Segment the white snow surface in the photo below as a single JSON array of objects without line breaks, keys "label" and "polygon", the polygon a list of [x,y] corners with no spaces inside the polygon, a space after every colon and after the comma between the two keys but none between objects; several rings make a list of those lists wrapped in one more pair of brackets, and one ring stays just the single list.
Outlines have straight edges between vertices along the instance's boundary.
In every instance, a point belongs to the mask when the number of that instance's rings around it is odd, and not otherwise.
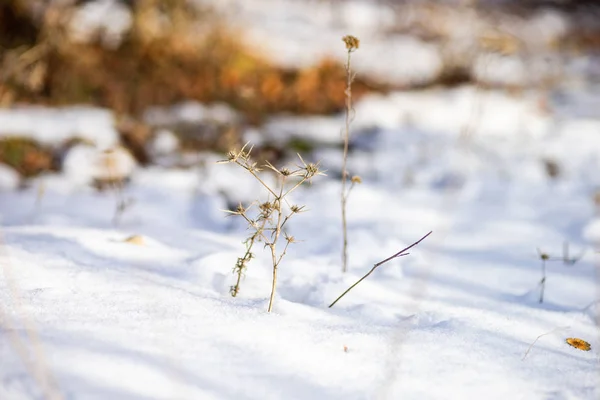
[{"label": "white snow surface", "polygon": [[[203,167],[181,170],[155,167],[135,170],[122,196],[134,200],[116,226],[111,223],[119,195],[82,187],[67,174],[44,176],[23,191],[0,191],[0,211],[2,218],[0,294],[0,399],[557,399],[596,399],[600,396],[598,222],[593,196],[600,186],[600,120],[575,115],[557,101],[549,111],[541,112],[532,93],[516,99],[490,91],[482,95],[489,101],[466,134],[460,135],[469,114],[473,88],[371,96],[357,104],[349,173],[361,175],[364,183],[353,189],[349,202],[350,265],[346,275],[340,271],[341,234],[339,169],[341,154],[338,146],[329,146],[311,155],[322,159],[328,174],[293,195],[289,202],[306,206],[308,211],[290,219],[289,232],[301,241],[290,247],[280,269],[274,312],[266,313],[272,275],[268,253],[258,246],[236,299],[229,296],[233,265],[244,252],[245,224],[220,210],[260,197],[260,186],[243,169],[214,163],[221,157],[205,153]],[[434,233],[407,255],[380,267],[330,309],[328,305],[378,262],[414,242],[431,229]],[[330,119],[307,119],[312,133],[322,130],[323,138],[339,137],[342,118],[335,116]],[[547,263],[544,303],[539,303],[542,268],[537,248],[552,255]],[[591,344],[591,351],[581,351],[565,344],[567,337],[583,338]],[[543,160],[551,159],[561,168],[557,179],[547,177]],[[564,241],[569,242],[570,256],[583,256],[573,266],[562,263]],[[143,246],[124,241],[132,235],[142,235]],[[297,129],[301,120],[294,120],[288,128]],[[43,182],[46,189],[41,197],[37,188]]]},{"label": "white snow surface", "polygon": [[109,110],[80,106],[59,108],[55,109],[44,107],[19,106],[19,107],[0,109],[0,138],[14,136],[30,138],[45,145],[59,145],[72,138],[78,138],[87,141],[101,149],[107,149],[117,145],[119,136],[115,128],[114,114]]}]

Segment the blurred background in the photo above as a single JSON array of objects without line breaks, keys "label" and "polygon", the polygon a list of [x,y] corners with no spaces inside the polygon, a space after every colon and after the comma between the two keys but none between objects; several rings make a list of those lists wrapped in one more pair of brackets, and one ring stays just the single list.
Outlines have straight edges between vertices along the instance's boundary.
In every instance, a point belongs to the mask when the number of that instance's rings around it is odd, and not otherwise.
[{"label": "blurred background", "polygon": [[[354,54],[353,67],[358,73],[352,92],[356,102],[367,96],[404,92],[445,91],[460,87],[476,88],[472,102],[477,102],[477,92],[502,92],[515,98],[533,91],[538,112],[549,113],[567,87],[594,93],[600,78],[600,5],[594,0],[401,0],[397,1],[335,0],[146,0],[3,0],[0,4],[0,148],[3,188],[26,187],[28,179],[49,171],[61,172],[72,163],[81,175],[81,160],[92,157],[89,151],[68,156],[72,149],[84,146],[120,154],[113,175],[124,178],[138,165],[161,165],[169,168],[196,165],[198,152],[224,152],[249,140],[256,142],[256,155],[276,163],[292,152],[311,150],[328,142],[341,143],[338,125],[320,125],[312,135],[298,132],[311,129],[311,118],[299,123],[289,116],[337,115],[344,110],[345,50],[340,37],[350,33],[361,38],[361,48]],[[594,96],[581,96],[574,100],[578,115],[600,116],[600,103]],[[102,187],[107,174],[91,170],[81,179]],[[287,116],[287,123],[281,124],[281,115]]]}]

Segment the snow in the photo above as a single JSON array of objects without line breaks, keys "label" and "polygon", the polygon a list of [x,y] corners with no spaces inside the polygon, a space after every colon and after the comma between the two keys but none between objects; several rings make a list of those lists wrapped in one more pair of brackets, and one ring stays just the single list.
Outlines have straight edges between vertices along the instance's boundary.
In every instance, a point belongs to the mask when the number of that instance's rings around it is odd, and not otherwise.
[{"label": "snow", "polygon": [[[341,273],[340,183],[345,115],[315,116],[271,115],[262,126],[248,127],[229,105],[188,102],[147,109],[142,119],[157,129],[148,148],[158,163],[142,168],[120,144],[112,112],[92,107],[49,108],[22,106],[0,110],[0,137],[23,136],[57,148],[65,145],[61,173],[50,173],[22,182],[14,170],[0,164],[0,399],[407,399],[600,399],[600,219],[597,198],[600,187],[600,94],[591,81],[598,61],[585,56],[566,61],[548,58],[547,47],[572,29],[561,12],[541,10],[528,19],[501,20],[496,27],[476,13],[459,7],[432,8],[367,1],[212,0],[249,42],[280,65],[293,68],[314,65],[327,56],[344,62],[343,34],[359,36],[362,47],[352,55],[354,69],[397,86],[429,83],[439,75],[448,55],[474,57],[474,74],[487,83],[523,85],[561,76],[561,86],[512,93],[469,86],[371,94],[354,103],[348,171],[364,181],[352,189],[348,204],[349,272]],[[274,311],[266,313],[272,276],[270,254],[258,242],[237,298],[230,297],[235,261],[243,254],[249,231],[242,220],[223,211],[267,197],[260,183],[234,164],[217,164],[225,155],[188,151],[189,162],[177,163],[179,144],[174,125],[201,124],[240,124],[246,141],[258,146],[306,139],[316,149],[303,158],[321,162],[326,175],[292,193],[290,202],[307,208],[286,225],[298,242],[290,247],[280,267]],[[70,32],[82,41],[100,32],[105,45],[116,46],[131,23],[131,14],[121,2],[106,0],[81,5]],[[528,40],[531,58],[472,53],[477,37],[493,28]],[[331,308],[327,306],[378,263],[432,230],[433,234],[403,257],[382,265]],[[451,40],[447,48],[406,33],[426,16],[429,30]],[[129,181],[122,189],[95,190],[90,183],[119,176]],[[592,345],[588,353],[566,345],[568,337],[580,337]],[[540,303],[541,252],[551,255],[545,266],[544,302]],[[574,263],[562,261],[566,242],[572,258],[582,256]],[[276,177],[266,174],[263,181],[274,186]]]},{"label": "snow", "polygon": [[125,149],[120,147],[104,151],[100,151],[92,146],[86,145],[76,145],[68,150],[64,160],[64,173],[74,183],[81,185],[87,185],[91,183],[95,180],[106,180],[123,179],[129,177],[136,167],[136,162],[132,155]]},{"label": "snow", "polygon": [[0,190],[4,191],[8,190],[12,190],[17,188],[20,182],[20,178],[18,174],[15,170],[10,167],[0,163]]},{"label": "snow", "polygon": [[[269,255],[258,246],[236,299],[229,295],[235,261],[244,252],[245,225],[221,210],[260,197],[261,186],[238,166],[215,164],[222,156],[200,153],[198,167],[183,169],[154,167],[131,169],[131,182],[120,195],[112,191],[99,192],[82,185],[76,170],[94,157],[75,146],[82,154],[63,174],[47,175],[31,182],[28,189],[0,192],[2,230],[0,296],[0,399],[66,398],[70,399],[379,398],[593,399],[600,395],[597,255],[598,222],[592,197],[600,184],[597,172],[600,155],[599,120],[572,113],[569,103],[551,102],[549,109],[539,107],[535,92],[519,97],[467,88],[367,96],[356,107],[349,172],[362,176],[364,183],[354,188],[349,200],[350,272],[340,273],[341,240],[339,206],[340,131],[344,116],[297,118],[276,116],[262,128],[281,141],[305,127],[306,136],[330,145],[316,150],[312,158],[322,158],[328,175],[294,193],[291,203],[306,205],[308,210],[290,221],[289,230],[300,242],[290,247],[280,269],[274,312],[266,313],[271,275]],[[383,265],[331,308],[326,307],[377,262],[412,243],[431,229],[434,233],[407,256]],[[541,264],[536,248],[560,259],[565,240],[574,255],[586,250],[581,260],[571,266],[548,260],[544,302],[539,304]],[[66,124],[58,111],[51,119],[29,124],[33,131],[63,132]],[[482,98],[482,110],[467,138],[460,135],[475,98]],[[4,122],[34,120],[40,109],[3,110]],[[199,106],[173,108],[188,119],[207,118]],[[592,344],[590,353],[567,346],[566,337],[580,337]],[[551,157],[561,168],[557,178],[548,178],[541,160]],[[115,226],[112,221],[120,196],[133,200]],[[166,132],[155,147],[170,152],[173,140]],[[140,234],[141,245],[125,240]],[[45,189],[40,197],[37,187],[43,182]],[[524,358],[531,343],[542,335]]]},{"label": "snow", "polygon": [[14,136],[30,138],[40,143],[50,145],[59,145],[74,137],[87,141],[101,149],[105,149],[115,146],[118,142],[119,136],[114,126],[114,116],[109,110],[80,106],[54,109],[43,107],[27,107],[23,106],[9,109],[0,109],[0,138]]},{"label": "snow", "polygon": [[[455,66],[465,68],[482,83],[497,85],[536,85],[542,82],[569,79],[579,76],[571,65],[555,54],[556,46],[576,28],[564,12],[544,6],[525,18],[498,13],[493,5],[482,5],[476,10],[468,6],[468,2],[402,2],[351,0],[326,1],[262,0],[245,1],[237,0],[195,0],[201,4],[211,4],[232,26],[243,27],[245,43],[281,67],[292,68],[315,66],[326,57],[345,63],[346,53],[340,39],[345,35],[352,34],[361,40],[362,45],[353,58],[354,69],[360,74],[401,88],[434,83],[446,67]],[[488,54],[479,41],[490,36],[499,37],[501,44],[516,43],[517,54],[506,56],[496,52]],[[571,58],[584,63],[593,63],[594,55],[585,54]],[[579,15],[579,23],[583,23],[585,15]],[[589,74],[593,74],[596,69],[590,68]]]},{"label": "snow", "polygon": [[197,123],[208,120],[223,124],[235,122],[239,118],[234,110],[226,104],[216,103],[209,106],[203,104],[195,101],[187,101],[168,107],[151,107],[145,113],[144,120],[151,125],[170,125],[183,122],[190,123]]}]

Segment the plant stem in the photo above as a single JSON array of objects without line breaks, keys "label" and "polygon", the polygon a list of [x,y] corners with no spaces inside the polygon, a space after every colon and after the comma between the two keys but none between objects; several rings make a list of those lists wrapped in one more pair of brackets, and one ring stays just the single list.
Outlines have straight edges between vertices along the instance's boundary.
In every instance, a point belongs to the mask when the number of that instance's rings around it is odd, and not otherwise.
[{"label": "plant stem", "polygon": [[546,277],[546,260],[542,258],[542,278],[540,282],[541,286],[540,296],[539,303],[543,303],[544,293]]},{"label": "plant stem", "polygon": [[277,270],[284,253],[278,259],[276,252],[276,245],[281,234],[282,226],[282,218],[283,214],[281,201],[284,195],[284,189],[286,180],[286,176],[282,176],[281,181],[279,194],[273,202],[276,206],[277,218],[273,239],[270,245],[269,245],[271,252],[273,268],[273,275],[271,293],[267,312],[271,313],[276,291],[277,279]]},{"label": "plant stem", "polygon": [[409,246],[400,251],[393,255],[375,264],[374,264],[373,268],[362,277],[345,291],[334,301],[329,306],[330,309],[334,305],[344,296],[352,289],[365,279],[372,273],[380,266],[395,258],[408,255],[410,253],[404,253],[408,250],[417,245],[432,233],[431,231],[425,235],[420,239]]},{"label": "plant stem", "polygon": [[278,266],[274,263],[276,263],[276,258],[275,251],[274,247],[271,247],[272,258],[273,262],[273,274],[271,292],[268,308],[267,312],[271,313],[273,307],[274,299],[276,291],[277,277],[277,272]]},{"label": "plant stem", "polygon": [[346,104],[345,129],[343,155],[342,176],[341,202],[342,218],[343,243],[342,258],[342,272],[347,272],[348,256],[348,239],[347,230],[346,207],[347,200],[346,183],[348,174],[347,169],[347,161],[349,145],[350,115],[352,108],[352,97],[351,86],[353,77],[351,71],[351,49],[348,50],[347,62],[345,67],[346,71],[346,88],[345,92],[346,96]]}]

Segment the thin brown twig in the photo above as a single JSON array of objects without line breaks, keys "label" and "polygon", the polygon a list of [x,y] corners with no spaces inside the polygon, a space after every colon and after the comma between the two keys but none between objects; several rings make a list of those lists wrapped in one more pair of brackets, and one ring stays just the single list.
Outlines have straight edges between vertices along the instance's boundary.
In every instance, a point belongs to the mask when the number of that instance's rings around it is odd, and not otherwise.
[{"label": "thin brown twig", "polygon": [[411,253],[404,253],[408,250],[417,245],[426,238],[433,232],[431,231],[425,235],[420,239],[409,246],[400,251],[393,255],[375,264],[369,272],[368,272],[339,296],[335,301],[329,305],[329,308],[333,307],[336,303],[352,289],[374,272],[378,267],[386,263],[395,258],[408,255]]}]

